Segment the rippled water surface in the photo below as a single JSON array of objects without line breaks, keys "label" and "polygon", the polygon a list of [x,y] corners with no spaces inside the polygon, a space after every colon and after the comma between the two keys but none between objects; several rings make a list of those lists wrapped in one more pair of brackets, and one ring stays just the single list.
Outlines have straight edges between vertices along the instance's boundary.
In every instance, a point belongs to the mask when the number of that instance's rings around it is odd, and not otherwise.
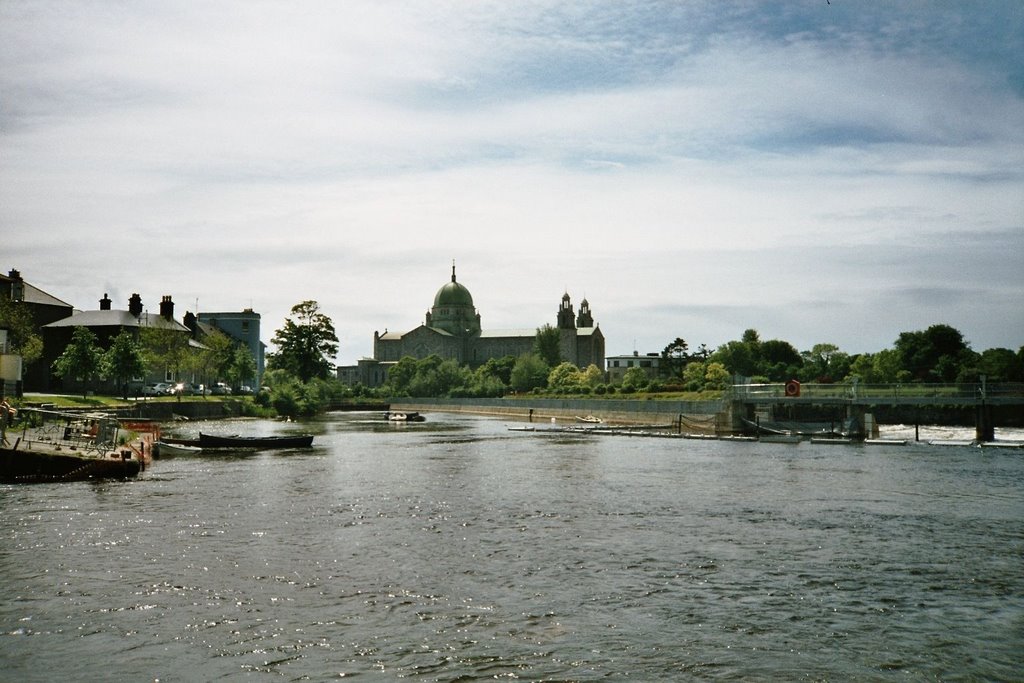
[{"label": "rippled water surface", "polygon": [[[1024,665],[1024,451],[965,447],[792,445],[515,432],[493,419],[431,414],[427,423],[394,427],[369,414],[342,414],[305,426],[318,434],[313,450],[160,460],[137,481],[0,487],[0,681],[156,680],[462,680],[1021,680]],[[203,425],[204,431],[274,432],[285,425],[240,422]]]}]

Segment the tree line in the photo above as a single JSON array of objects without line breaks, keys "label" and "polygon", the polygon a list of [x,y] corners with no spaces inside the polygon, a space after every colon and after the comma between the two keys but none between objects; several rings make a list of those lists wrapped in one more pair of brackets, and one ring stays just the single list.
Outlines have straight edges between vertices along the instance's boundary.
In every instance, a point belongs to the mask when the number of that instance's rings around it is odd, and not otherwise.
[{"label": "tree line", "polygon": [[256,361],[247,347],[218,331],[205,336],[202,349],[190,348],[187,336],[179,332],[157,328],[140,328],[138,336],[123,327],[105,350],[101,347],[96,335],[86,327],[78,326],[73,329],[70,342],[53,364],[52,369],[57,376],[80,383],[84,397],[99,379],[110,381],[125,400],[131,392],[136,379],[155,373],[171,372],[175,378],[185,373],[218,381],[225,381],[236,389],[244,382],[253,380],[257,373]]},{"label": "tree line", "polygon": [[[263,390],[256,395],[256,402],[283,415],[309,415],[320,411],[330,402],[355,398],[426,397],[495,397],[522,393],[570,395],[632,394],[638,392],[717,392],[734,383],[780,383],[795,379],[805,382],[923,383],[946,382],[977,382],[982,375],[990,382],[1024,382],[1024,349],[993,348],[976,353],[960,331],[944,323],[899,334],[892,347],[875,353],[850,354],[831,343],[819,343],[802,352],[785,340],[762,340],[754,328],[712,350],[702,343],[693,353],[684,338],[678,336],[659,353],[658,373],[653,376],[643,367],[628,368],[619,382],[609,383],[604,369],[593,365],[581,369],[559,357],[559,331],[549,325],[538,328],[531,353],[491,359],[475,369],[435,355],[419,359],[404,357],[391,367],[383,387],[343,386],[335,377],[338,340],[332,320],[321,312],[316,301],[308,300],[295,305],[272,341],[277,350],[268,356]],[[75,327],[71,342],[52,367],[57,374],[87,384],[100,377],[114,382],[126,397],[130,380],[157,369],[185,372],[238,384],[256,376],[255,361],[247,348],[218,331],[203,340],[204,350],[189,349],[186,336],[157,328],[141,328],[138,337],[123,329],[106,350],[100,349],[91,330]],[[37,347],[30,335],[18,332],[27,351]]]},{"label": "tree line", "polygon": [[321,313],[315,301],[305,301],[292,309],[293,317],[273,337],[278,350],[268,358],[268,384],[286,387],[289,400],[281,403],[315,404],[317,400],[347,397],[497,397],[521,392],[581,395],[631,394],[640,391],[717,392],[736,382],[759,383],[785,382],[791,380],[826,383],[859,381],[864,383],[977,382],[982,374],[991,382],[1024,382],[1024,346],[1016,352],[1000,348],[975,353],[960,331],[941,323],[924,330],[900,333],[892,348],[875,353],[848,354],[832,343],[821,343],[801,352],[784,340],[761,340],[756,330],[747,329],[738,340],[728,342],[712,350],[702,343],[694,353],[684,339],[678,336],[661,351],[656,377],[639,367],[628,368],[619,382],[609,383],[604,369],[593,365],[581,369],[559,357],[559,331],[549,325],[538,328],[531,353],[490,359],[475,369],[435,355],[420,359],[404,357],[391,367],[383,387],[342,387],[331,381],[334,371],[331,360],[337,352],[337,339],[331,319]]}]

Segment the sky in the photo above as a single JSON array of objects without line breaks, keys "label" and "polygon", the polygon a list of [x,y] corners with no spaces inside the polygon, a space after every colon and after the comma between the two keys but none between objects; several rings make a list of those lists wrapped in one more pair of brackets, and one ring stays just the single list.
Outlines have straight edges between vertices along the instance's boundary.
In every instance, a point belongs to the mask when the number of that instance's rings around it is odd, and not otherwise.
[{"label": "sky", "polygon": [[1024,3],[1008,2],[741,1],[388,1],[42,2],[3,0],[0,4],[0,273],[17,268],[28,282],[82,310],[94,310],[106,292],[120,309],[136,291],[152,313],[171,294],[179,321],[186,311],[257,311],[268,344],[295,304],[313,299],[336,326],[340,365],[371,356],[373,333],[417,328],[456,263],[458,280],[471,291],[485,330],[553,326],[563,293],[588,302],[611,355],[658,352],[677,337],[712,349],[752,329],[805,350],[829,342],[852,354],[891,348],[899,334],[941,323],[958,328],[975,350],[1024,346]]}]

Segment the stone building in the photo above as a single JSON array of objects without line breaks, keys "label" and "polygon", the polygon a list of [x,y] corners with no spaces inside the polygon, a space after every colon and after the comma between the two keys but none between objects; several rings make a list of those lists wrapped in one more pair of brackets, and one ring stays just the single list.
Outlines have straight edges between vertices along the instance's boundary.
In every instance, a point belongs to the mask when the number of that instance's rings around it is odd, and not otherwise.
[{"label": "stone building", "polygon": [[[374,332],[374,357],[361,359],[357,365],[338,367],[338,378],[349,384],[359,382],[367,386],[378,386],[385,381],[388,368],[406,356],[419,359],[434,355],[476,368],[492,358],[521,355],[533,351],[537,328],[485,330],[470,291],[457,280],[454,264],[451,279],[437,291],[432,306],[425,316],[424,323],[407,332]],[[581,303],[578,315],[574,313],[570,297],[567,292],[562,298],[556,317],[556,326],[560,333],[560,352],[562,359],[583,368],[592,364],[604,368],[604,335],[594,322],[589,303],[585,298]]]}]

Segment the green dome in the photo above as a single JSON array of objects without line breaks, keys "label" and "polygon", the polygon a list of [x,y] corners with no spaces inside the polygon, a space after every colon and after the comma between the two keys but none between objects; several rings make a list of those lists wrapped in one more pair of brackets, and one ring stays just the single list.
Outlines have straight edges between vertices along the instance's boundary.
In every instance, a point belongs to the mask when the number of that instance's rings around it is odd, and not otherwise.
[{"label": "green dome", "polygon": [[434,300],[433,308],[438,308],[444,306],[462,306],[473,307],[473,300],[471,294],[468,289],[456,281],[453,267],[452,279],[438,290]]},{"label": "green dome", "polygon": [[473,306],[473,302],[471,294],[467,288],[456,282],[450,282],[439,289],[434,300],[434,307],[449,306]]}]

